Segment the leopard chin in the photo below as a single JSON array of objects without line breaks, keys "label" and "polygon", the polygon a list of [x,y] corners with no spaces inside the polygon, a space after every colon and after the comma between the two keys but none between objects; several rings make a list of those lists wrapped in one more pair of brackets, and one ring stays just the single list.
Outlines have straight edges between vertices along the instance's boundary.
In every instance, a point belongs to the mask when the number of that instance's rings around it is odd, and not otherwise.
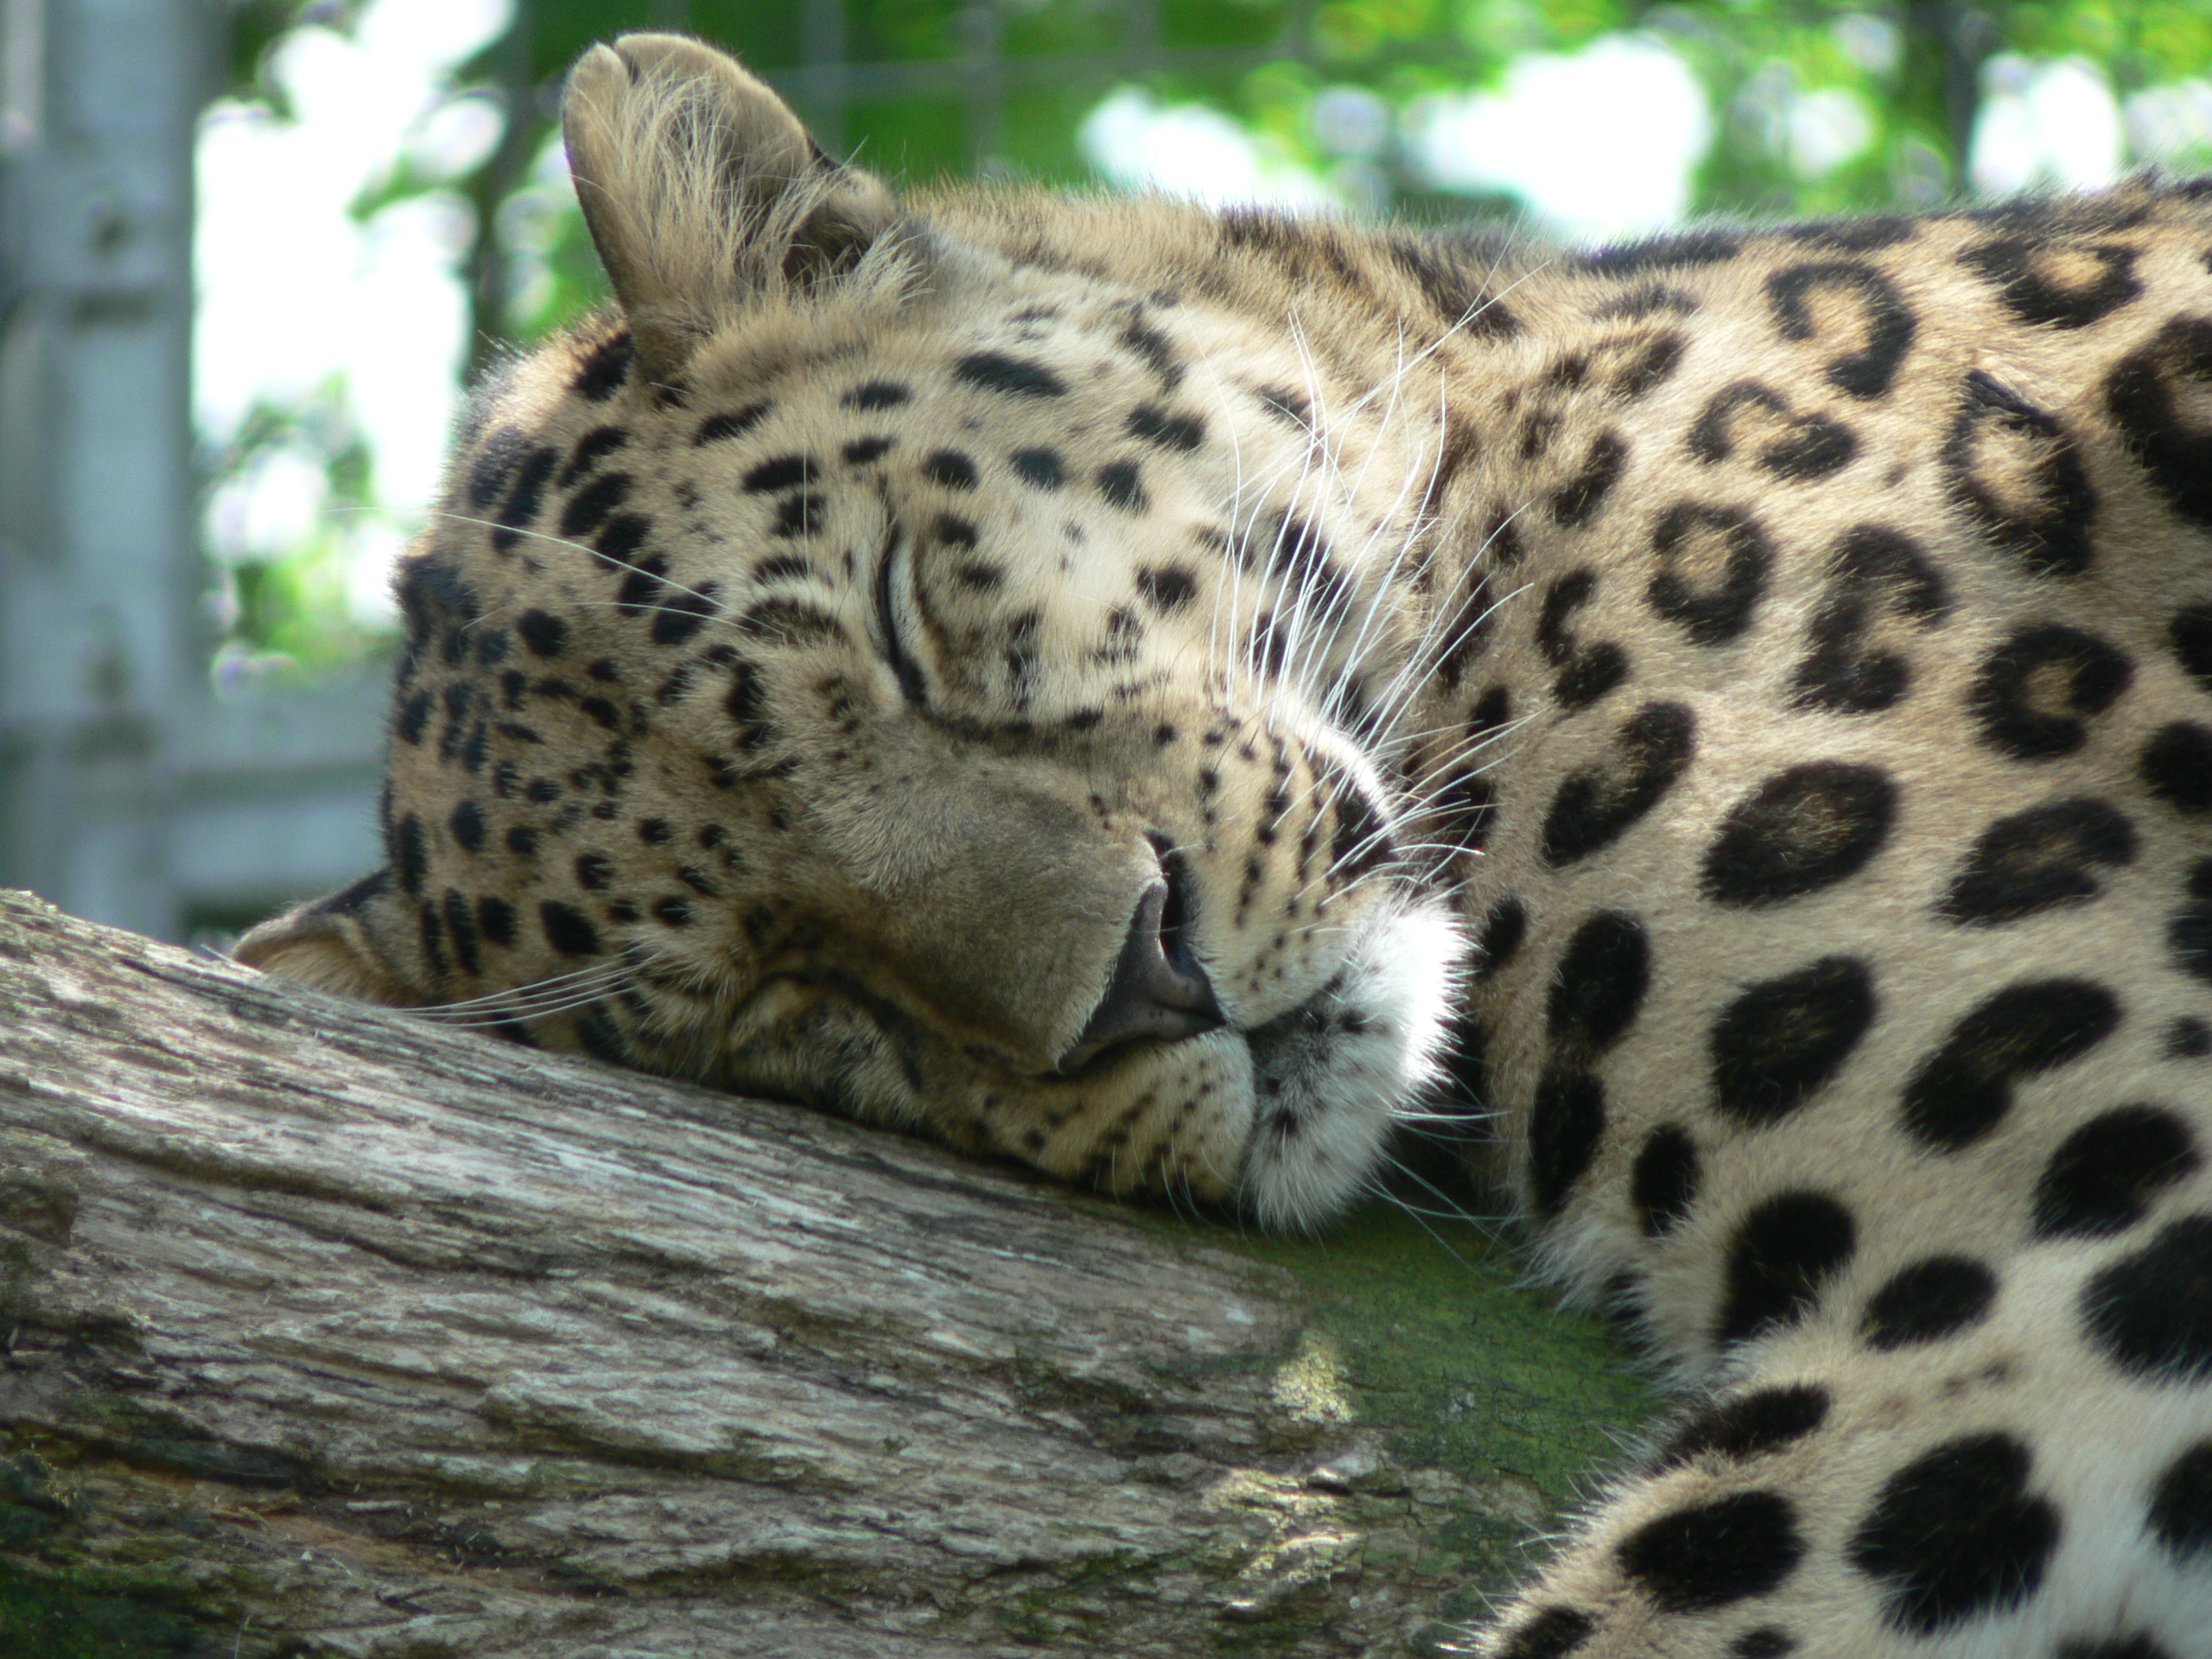
[{"label": "leopard chin", "polygon": [[1443,899],[1412,891],[1376,906],[1348,944],[1340,969],[1319,991],[1299,1007],[1242,1034],[1249,1057],[1253,1119],[1234,1187],[1236,1207],[1270,1230],[1316,1230],[1375,1187],[1388,1160],[1389,1144],[1442,1077],[1452,1015],[1461,995],[1468,950],[1463,932]]}]

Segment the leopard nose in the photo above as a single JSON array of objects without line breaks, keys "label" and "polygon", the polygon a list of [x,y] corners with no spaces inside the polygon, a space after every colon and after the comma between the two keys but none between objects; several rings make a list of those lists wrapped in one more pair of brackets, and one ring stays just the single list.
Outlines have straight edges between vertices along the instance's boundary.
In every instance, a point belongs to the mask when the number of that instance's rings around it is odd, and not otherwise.
[{"label": "leopard nose", "polygon": [[1208,978],[1192,951],[1188,937],[1187,876],[1179,858],[1163,860],[1165,879],[1151,884],[1142,894],[1104,993],[1081,1034],[1061,1058],[1057,1069],[1064,1074],[1077,1071],[1106,1051],[1140,1040],[1171,1042],[1217,1028],[1225,1023]]}]

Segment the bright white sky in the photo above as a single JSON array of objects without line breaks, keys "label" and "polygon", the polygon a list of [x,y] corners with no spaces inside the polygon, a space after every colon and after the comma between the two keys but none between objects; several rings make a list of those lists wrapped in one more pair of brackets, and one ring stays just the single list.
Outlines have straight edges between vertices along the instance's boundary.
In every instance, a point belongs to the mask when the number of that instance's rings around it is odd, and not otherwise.
[{"label": "bright white sky", "polygon": [[[379,613],[389,561],[432,499],[467,350],[460,261],[472,232],[459,198],[434,193],[357,221],[348,209],[404,155],[423,177],[459,176],[497,144],[502,118],[488,99],[454,95],[450,73],[504,27],[509,0],[372,0],[352,38],[311,27],[288,39],[275,68],[297,116],[289,122],[232,105],[210,111],[200,136],[195,411],[203,435],[223,442],[257,401],[297,407],[336,381],[374,453],[377,512],[334,525],[351,556],[356,609]],[[1532,54],[1514,61],[1497,90],[1426,99],[1396,118],[1407,156],[1435,188],[1517,196],[1536,225],[1575,237],[1604,238],[1666,224],[1687,208],[1690,173],[1713,137],[1713,114],[1689,67],[1660,40],[1617,34],[1569,54]],[[1306,209],[1357,205],[1390,133],[1392,113],[1361,88],[1325,90],[1315,105],[1317,137],[1340,159],[1319,175],[1202,105],[1161,106],[1139,88],[1118,90],[1093,110],[1078,132],[1084,153],[1107,181],[1211,201],[1263,201]],[[2001,57],[1992,63],[1971,165],[1976,185],[1997,194],[2047,181],[2089,186],[2114,177],[2127,154],[2154,156],[2212,142],[2212,82],[2193,81],[2137,95],[2124,113],[2094,67]],[[278,450],[210,504],[209,539],[219,556],[265,556],[302,544],[326,518],[321,469],[308,452]],[[1798,92],[1785,84],[1775,111],[1776,140],[1808,177],[1849,161],[1870,139],[1869,113],[1849,92]]]}]

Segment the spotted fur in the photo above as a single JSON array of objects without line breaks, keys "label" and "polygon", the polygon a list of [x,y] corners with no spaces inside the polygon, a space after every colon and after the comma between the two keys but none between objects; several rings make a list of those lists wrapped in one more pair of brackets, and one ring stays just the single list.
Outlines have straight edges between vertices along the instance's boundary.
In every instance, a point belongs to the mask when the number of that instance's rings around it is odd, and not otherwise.
[{"label": "spotted fur", "polygon": [[2212,1614],[2212,187],[2157,182],[1977,211],[1692,233],[1580,252],[1178,206],[988,193],[907,200],[822,157],[773,98],[726,60],[671,37],[632,37],[579,67],[568,112],[578,188],[621,302],[481,391],[435,524],[407,561],[383,871],[249,938],[242,954],[275,969],[549,1045],[909,1125],[1115,1190],[1230,1203],[1276,1226],[1314,1224],[1363,1190],[1400,1121],[1477,1102],[1552,1277],[1636,1324],[1696,1402],[1477,1649],[1491,1656],[2190,1655]]}]

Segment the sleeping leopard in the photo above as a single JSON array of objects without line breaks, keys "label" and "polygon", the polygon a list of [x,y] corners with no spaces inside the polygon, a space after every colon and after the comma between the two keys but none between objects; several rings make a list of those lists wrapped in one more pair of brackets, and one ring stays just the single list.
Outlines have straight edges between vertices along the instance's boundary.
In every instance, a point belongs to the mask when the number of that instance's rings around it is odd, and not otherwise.
[{"label": "sleeping leopard", "polygon": [[1696,1402],[1471,1650],[1497,1659],[1885,1655],[2165,1659],[2212,1651],[2212,180],[1930,214],[1719,228],[1583,250],[1178,204],[989,190],[906,197],[825,156],[776,97],[727,56],[675,35],[633,35],[582,60],[564,112],[575,187],[617,303],[493,378],[474,398],[435,520],[406,559],[381,870],[250,933],[244,960],[336,991],[470,1020],[518,1040],[834,1109],[1120,1192],[1214,1204],[1281,1229],[1315,1228],[1370,1187],[1406,1125],[1479,1119],[1543,1268],[1569,1298],[1630,1319]]}]

